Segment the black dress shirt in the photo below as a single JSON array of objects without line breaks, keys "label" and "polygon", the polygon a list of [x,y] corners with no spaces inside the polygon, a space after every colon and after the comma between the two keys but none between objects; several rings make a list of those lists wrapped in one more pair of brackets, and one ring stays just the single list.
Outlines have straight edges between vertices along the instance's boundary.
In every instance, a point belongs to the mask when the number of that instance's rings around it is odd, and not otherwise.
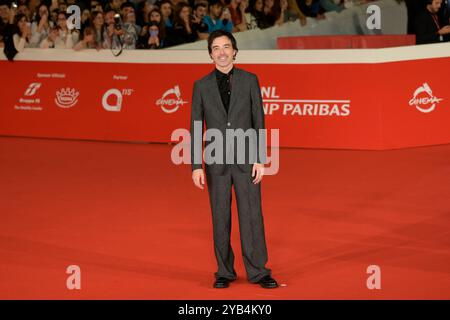
[{"label": "black dress shirt", "polygon": [[219,90],[220,95],[224,106],[228,114],[228,112],[230,103],[231,89],[231,83],[234,67],[233,67],[228,74],[223,73],[216,68],[216,78]]}]

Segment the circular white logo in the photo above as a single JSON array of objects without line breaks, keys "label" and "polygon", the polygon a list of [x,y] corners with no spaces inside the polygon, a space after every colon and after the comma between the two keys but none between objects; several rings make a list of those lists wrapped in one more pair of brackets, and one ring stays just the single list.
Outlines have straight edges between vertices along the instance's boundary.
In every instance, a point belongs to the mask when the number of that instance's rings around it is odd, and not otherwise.
[{"label": "circular white logo", "polygon": [[[162,110],[166,113],[171,113],[175,112],[179,109],[180,105],[187,103],[187,101],[182,100],[180,90],[178,85],[175,86],[175,87],[166,91],[161,98],[157,100],[156,104],[161,107]],[[176,96],[173,98],[167,97],[171,95],[172,95]]]},{"label": "circular white logo", "polygon": [[415,91],[413,98],[409,102],[409,106],[415,106],[417,110],[423,113],[430,113],[436,108],[436,104],[443,100],[434,96],[432,91],[428,84],[425,83]]}]

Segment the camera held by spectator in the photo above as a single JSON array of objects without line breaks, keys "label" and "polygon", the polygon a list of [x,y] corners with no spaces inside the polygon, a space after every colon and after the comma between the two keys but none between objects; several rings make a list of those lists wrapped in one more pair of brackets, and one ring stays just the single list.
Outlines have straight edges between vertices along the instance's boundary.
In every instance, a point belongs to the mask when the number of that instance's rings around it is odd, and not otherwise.
[{"label": "camera held by spectator", "polygon": [[123,26],[122,21],[120,15],[121,14],[116,13],[114,16],[114,28],[117,30],[121,30]]}]

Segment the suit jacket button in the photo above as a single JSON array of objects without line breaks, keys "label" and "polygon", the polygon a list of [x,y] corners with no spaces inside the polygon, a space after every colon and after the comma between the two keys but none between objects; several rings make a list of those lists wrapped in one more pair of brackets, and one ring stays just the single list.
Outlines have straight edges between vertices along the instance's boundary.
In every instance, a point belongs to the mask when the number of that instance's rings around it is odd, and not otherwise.
[{"label": "suit jacket button", "polygon": [[231,126],[231,123],[229,122],[228,121],[227,126]]}]

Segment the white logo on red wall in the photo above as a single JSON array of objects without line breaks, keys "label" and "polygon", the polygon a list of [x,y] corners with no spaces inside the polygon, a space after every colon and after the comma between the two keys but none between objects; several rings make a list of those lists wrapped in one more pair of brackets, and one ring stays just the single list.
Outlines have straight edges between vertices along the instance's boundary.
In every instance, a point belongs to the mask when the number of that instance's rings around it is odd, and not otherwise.
[{"label": "white logo on red wall", "polygon": [[135,89],[124,89],[120,90],[115,88],[107,90],[102,98],[102,105],[105,110],[113,112],[120,112],[122,107],[123,97],[126,96],[131,96],[134,90]]},{"label": "white logo on red wall", "polygon": [[271,86],[269,87],[261,87],[261,94],[263,98],[263,107],[265,114],[270,115],[280,114],[283,116],[304,116],[327,117],[340,117],[349,116],[351,112],[350,110],[351,104],[351,100],[325,99],[285,99],[280,97],[276,92],[276,86]]},{"label": "white logo on red wall", "polygon": [[78,101],[79,92],[77,91],[73,88],[61,88],[60,90],[56,92],[56,96],[55,101],[56,105],[62,108],[70,108],[74,106]]},{"label": "white logo on red wall", "polygon": [[35,82],[37,83],[31,83],[26,90],[24,94],[26,96],[33,96],[42,85],[43,84],[39,83]]},{"label": "white logo on red wall", "polygon": [[409,106],[415,106],[417,110],[423,113],[430,113],[436,108],[436,104],[443,100],[443,99],[435,97],[430,87],[427,83],[425,83],[415,91],[413,98],[409,102]]},{"label": "white logo on red wall", "polygon": [[156,104],[161,107],[162,110],[166,113],[173,113],[177,111],[180,106],[188,102],[183,100],[182,101],[180,89],[178,85],[175,85],[175,87],[166,91],[161,98],[157,100]]},{"label": "white logo on red wall", "polygon": [[42,85],[42,84],[37,82],[29,84],[22,97],[19,98],[18,104],[14,104],[14,108],[16,110],[41,111],[43,109],[40,104],[41,102],[39,97],[34,97],[39,89]]}]

